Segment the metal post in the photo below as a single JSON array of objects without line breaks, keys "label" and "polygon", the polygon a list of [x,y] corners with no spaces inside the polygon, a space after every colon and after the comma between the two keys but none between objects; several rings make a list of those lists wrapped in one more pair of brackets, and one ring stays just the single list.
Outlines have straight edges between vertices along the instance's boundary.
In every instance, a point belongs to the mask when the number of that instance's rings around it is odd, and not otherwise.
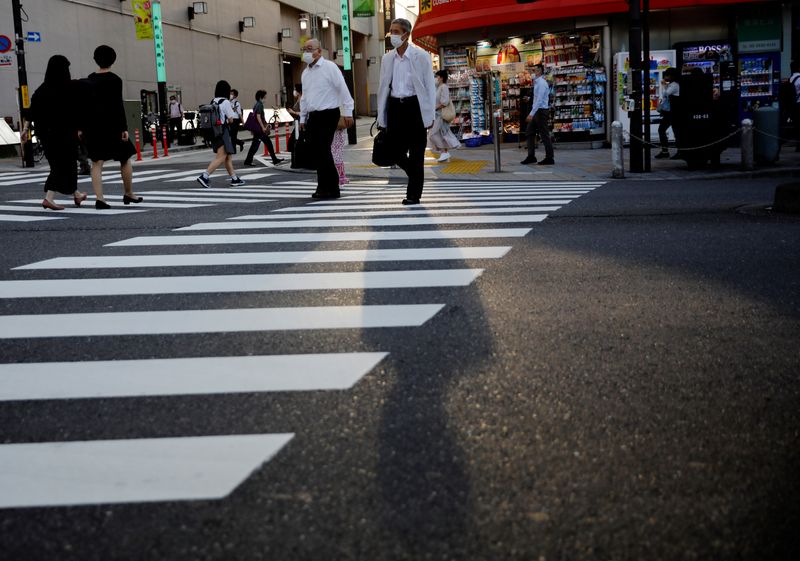
[{"label": "metal post", "polygon": [[641,16],[642,28],[643,61],[644,91],[643,111],[644,125],[644,172],[651,172],[651,112],[650,107],[651,103],[650,94],[650,48],[649,25],[649,0],[642,0],[642,12]]},{"label": "metal post", "polygon": [[494,75],[489,71],[486,75],[486,97],[488,101],[489,111],[489,117],[491,120],[491,128],[493,139],[494,151],[494,172],[501,172],[500,152],[498,122],[498,117],[495,113],[495,106],[494,104],[495,98]]},{"label": "metal post", "polygon": [[623,130],[622,123],[618,121],[614,121],[611,126],[612,169],[612,177],[619,179],[624,178],[624,162],[623,139]]},{"label": "metal post", "polygon": [[629,0],[629,29],[631,93],[634,104],[633,111],[629,112],[631,137],[630,142],[630,172],[643,172],[643,167],[642,141],[637,138],[642,136],[642,100],[643,96],[642,87],[641,35],[640,7],[639,0]]},{"label": "metal post", "polygon": [[754,138],[753,125],[753,121],[749,119],[744,119],[741,124],[742,128],[741,139],[740,143],[741,149],[741,170],[750,171],[754,169],[754,146],[753,142]]},{"label": "metal post", "polygon": [[30,119],[29,111],[30,105],[25,58],[24,40],[22,26],[20,0],[12,0],[13,23],[14,27],[19,86],[18,95],[18,101],[20,112],[19,124],[23,167],[34,167],[33,146],[28,124]]}]

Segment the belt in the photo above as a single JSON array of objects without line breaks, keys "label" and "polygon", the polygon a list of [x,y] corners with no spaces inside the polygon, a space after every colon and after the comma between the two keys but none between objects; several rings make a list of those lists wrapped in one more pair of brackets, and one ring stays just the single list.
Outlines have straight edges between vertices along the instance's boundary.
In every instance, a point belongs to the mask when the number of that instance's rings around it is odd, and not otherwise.
[{"label": "belt", "polygon": [[390,97],[390,101],[391,100],[398,103],[405,103],[409,102],[413,100],[415,101],[417,100],[417,96],[415,94],[414,96],[402,97],[403,98],[395,97]]}]

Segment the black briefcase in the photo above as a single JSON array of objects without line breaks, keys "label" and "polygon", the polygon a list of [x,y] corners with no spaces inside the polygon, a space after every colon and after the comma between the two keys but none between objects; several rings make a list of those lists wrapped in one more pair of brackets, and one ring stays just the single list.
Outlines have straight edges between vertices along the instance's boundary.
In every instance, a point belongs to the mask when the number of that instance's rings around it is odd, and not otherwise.
[{"label": "black briefcase", "polygon": [[311,151],[311,147],[304,134],[302,132],[299,138],[295,142],[292,152],[291,164],[291,168],[296,169],[316,169]]},{"label": "black briefcase", "polygon": [[394,165],[396,161],[393,148],[390,141],[387,131],[385,130],[380,130],[374,139],[373,146],[372,161],[374,165],[381,167],[388,167]]},{"label": "black briefcase", "polygon": [[182,129],[178,135],[178,145],[183,146],[189,146],[195,144],[195,131],[191,129]]}]

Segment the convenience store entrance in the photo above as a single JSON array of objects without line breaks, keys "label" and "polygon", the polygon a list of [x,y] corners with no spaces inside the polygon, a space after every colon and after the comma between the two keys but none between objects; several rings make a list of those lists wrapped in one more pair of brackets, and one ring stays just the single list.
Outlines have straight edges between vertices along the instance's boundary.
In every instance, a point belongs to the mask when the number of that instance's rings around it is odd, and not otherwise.
[{"label": "convenience store entrance", "polygon": [[457,119],[452,123],[454,133],[463,141],[482,135],[487,135],[491,124],[484,82],[479,76],[491,73],[495,82],[495,101],[502,109],[502,142],[524,142],[525,120],[530,111],[532,95],[532,66],[539,63],[544,65],[546,79],[550,86],[551,129],[557,142],[600,140],[606,137],[606,104],[607,70],[603,64],[600,41],[601,33],[600,29],[519,36],[496,40],[483,40],[476,44],[442,48],[441,54],[442,67],[448,70],[451,97],[456,107]]}]

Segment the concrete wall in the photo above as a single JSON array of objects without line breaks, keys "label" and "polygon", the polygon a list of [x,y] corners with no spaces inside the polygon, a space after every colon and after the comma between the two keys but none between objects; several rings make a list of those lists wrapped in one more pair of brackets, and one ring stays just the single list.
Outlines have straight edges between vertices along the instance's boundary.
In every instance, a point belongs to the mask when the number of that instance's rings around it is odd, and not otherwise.
[{"label": "concrete wall", "polygon": [[[282,52],[299,56],[301,35],[298,19],[300,13],[326,13],[332,24],[325,41],[329,49],[325,54],[330,58],[336,28],[342,29],[338,0],[206,0],[209,14],[197,14],[190,23],[187,11],[190,1],[162,0],[168,90],[180,89],[185,107],[195,107],[211,98],[216,81],[226,78],[239,92],[244,104],[248,105],[256,89],[266,89],[270,94],[270,104],[283,83]],[[117,50],[118,58],[113,70],[123,78],[125,99],[139,99],[141,89],[155,90],[154,42],[136,40],[130,2],[117,0],[26,0],[23,6],[30,19],[22,25],[25,31],[36,31],[42,33],[42,42],[26,44],[28,79],[31,93],[41,84],[48,59],[54,54],[64,54],[72,63],[71,70],[73,77],[84,77],[96,69],[91,56],[96,45],[107,44]],[[16,66],[0,68],[0,117],[17,114],[16,92],[17,84]],[[379,18],[351,18],[351,27],[354,32],[353,45],[375,46],[370,39]],[[0,2],[0,33],[13,38],[13,22],[10,1]],[[378,66],[369,67],[356,65],[357,92],[365,90]],[[238,22],[245,16],[256,17],[256,26],[239,33]],[[278,32],[285,28],[292,29],[292,37],[278,43]],[[298,80],[301,69],[299,65],[291,70]],[[379,54],[366,52],[363,60]]]}]

